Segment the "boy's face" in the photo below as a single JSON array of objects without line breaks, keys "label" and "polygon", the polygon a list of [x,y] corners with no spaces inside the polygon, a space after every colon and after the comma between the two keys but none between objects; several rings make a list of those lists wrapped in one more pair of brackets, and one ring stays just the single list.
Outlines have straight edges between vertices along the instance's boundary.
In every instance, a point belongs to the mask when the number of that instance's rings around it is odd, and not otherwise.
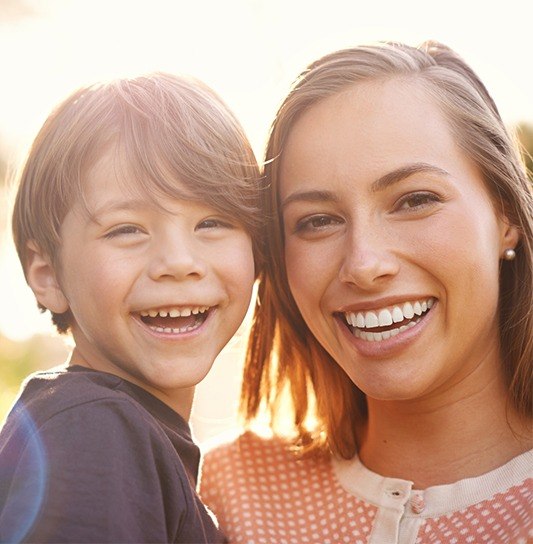
[{"label": "boy's face", "polygon": [[[73,315],[72,331],[76,346],[71,362],[115,374],[138,384],[168,403],[172,403],[181,392],[202,380],[220,351],[237,330],[248,308],[254,279],[254,267],[251,239],[236,220],[200,203],[164,197],[158,201],[164,209],[128,190],[125,183],[117,180],[111,155],[106,155],[96,164],[87,177],[85,194],[91,218],[79,201],[67,215],[61,227],[62,244],[60,254],[59,286]],[[187,188],[180,186],[181,191],[187,193]]]}]

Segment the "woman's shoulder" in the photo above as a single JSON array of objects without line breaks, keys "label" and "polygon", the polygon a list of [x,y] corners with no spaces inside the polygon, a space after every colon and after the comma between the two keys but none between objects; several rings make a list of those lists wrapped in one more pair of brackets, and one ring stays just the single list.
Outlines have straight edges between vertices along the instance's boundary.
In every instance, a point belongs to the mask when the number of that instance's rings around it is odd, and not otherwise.
[{"label": "woman's shoulder", "polygon": [[288,480],[292,481],[305,478],[313,474],[320,474],[322,479],[326,473],[333,475],[330,459],[326,456],[311,455],[303,456],[299,454],[290,440],[279,436],[261,436],[251,431],[247,431],[232,439],[211,446],[204,456],[202,472],[202,482],[217,480],[222,481],[227,479],[234,483],[240,480],[249,484],[257,482],[281,483]]},{"label": "woman's shoulder", "polygon": [[280,437],[264,437],[247,431],[234,439],[219,445],[209,451],[205,456],[200,486],[200,496],[209,509],[213,511],[230,542],[277,542],[288,541],[287,536],[290,532],[296,539],[304,524],[313,535],[318,529],[318,515],[315,510],[325,515],[327,505],[338,502],[340,494],[343,499],[346,494],[338,484],[333,472],[330,458],[326,456],[301,456],[294,448],[291,441]]},{"label": "woman's shoulder", "polygon": [[230,457],[234,459],[245,459],[251,456],[267,457],[273,455],[291,459],[295,458],[295,453],[290,440],[276,435],[270,436],[263,436],[251,431],[247,431],[235,436],[218,438],[208,444],[205,453],[205,460],[211,462]]}]

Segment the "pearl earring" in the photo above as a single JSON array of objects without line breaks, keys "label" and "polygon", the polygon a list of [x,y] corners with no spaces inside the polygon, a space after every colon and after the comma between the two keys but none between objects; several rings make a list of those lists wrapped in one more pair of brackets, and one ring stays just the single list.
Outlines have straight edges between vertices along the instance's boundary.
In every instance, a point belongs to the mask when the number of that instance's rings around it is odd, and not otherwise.
[{"label": "pearl earring", "polygon": [[510,261],[514,260],[516,256],[516,253],[514,249],[513,248],[509,248],[505,250],[503,256],[505,260]]}]

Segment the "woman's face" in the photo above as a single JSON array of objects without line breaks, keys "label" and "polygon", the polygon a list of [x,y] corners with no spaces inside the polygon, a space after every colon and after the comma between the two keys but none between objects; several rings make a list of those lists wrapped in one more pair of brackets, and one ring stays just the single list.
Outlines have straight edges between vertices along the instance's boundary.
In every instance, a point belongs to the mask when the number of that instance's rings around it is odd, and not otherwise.
[{"label": "woman's face", "polygon": [[518,233],[497,215],[478,169],[457,146],[448,123],[420,83],[392,80],[385,82],[360,84],[322,101],[305,113],[294,125],[283,152],[280,168],[280,191],[285,238],[285,253],[290,290],[311,332],[363,392],[376,399],[399,400],[422,398],[448,391],[453,386],[499,375],[499,342],[497,313],[499,262],[505,248],[515,246]]}]

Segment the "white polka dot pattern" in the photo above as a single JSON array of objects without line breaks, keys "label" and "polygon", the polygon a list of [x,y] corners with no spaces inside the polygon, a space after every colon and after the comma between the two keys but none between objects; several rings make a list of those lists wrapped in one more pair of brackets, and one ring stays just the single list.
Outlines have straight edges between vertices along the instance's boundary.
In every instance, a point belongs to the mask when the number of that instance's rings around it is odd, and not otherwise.
[{"label": "white polka dot pattern", "polygon": [[201,482],[201,498],[216,515],[223,530],[232,544],[308,544],[313,543],[334,544],[341,543],[362,544],[367,542],[377,508],[347,493],[338,483],[328,459],[312,459],[298,460],[281,441],[263,439],[246,432],[235,443],[223,446],[207,454],[204,463]]},{"label": "white polka dot pattern", "polygon": [[532,498],[531,479],[522,485],[513,487],[505,493],[495,495],[491,500],[484,501],[468,508],[433,519],[428,518],[415,544],[479,544],[488,543],[493,544],[531,542],[528,536],[533,537],[531,532],[532,510]]},{"label": "white polka dot pattern", "polygon": [[[234,442],[221,446],[206,454],[201,477],[200,492],[202,499],[217,517],[231,544],[368,544],[379,507],[354,496],[340,485],[328,458],[312,458],[298,459],[281,439],[265,439],[246,432]],[[503,493],[495,494],[492,498],[458,511],[436,517],[425,517],[423,511],[418,518],[418,533],[408,540],[417,544],[524,544],[533,542],[532,519],[533,484],[531,478]],[[406,518],[402,515],[397,523],[403,524]]]}]

